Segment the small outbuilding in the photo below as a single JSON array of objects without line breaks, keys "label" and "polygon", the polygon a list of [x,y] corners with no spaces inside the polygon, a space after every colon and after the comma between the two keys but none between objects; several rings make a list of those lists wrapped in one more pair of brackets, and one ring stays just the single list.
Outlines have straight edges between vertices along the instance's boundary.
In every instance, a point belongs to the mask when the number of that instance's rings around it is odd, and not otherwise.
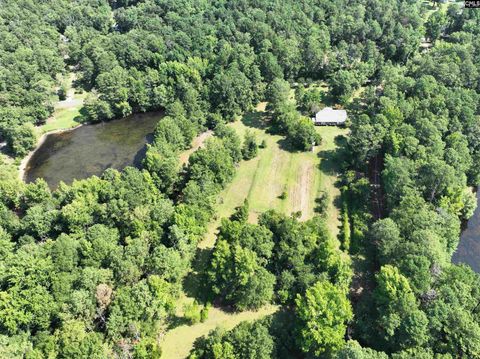
[{"label": "small outbuilding", "polygon": [[340,126],[345,125],[345,121],[347,120],[347,114],[346,110],[338,109],[338,110],[327,107],[316,113],[315,117],[311,119],[315,125],[329,125]]}]

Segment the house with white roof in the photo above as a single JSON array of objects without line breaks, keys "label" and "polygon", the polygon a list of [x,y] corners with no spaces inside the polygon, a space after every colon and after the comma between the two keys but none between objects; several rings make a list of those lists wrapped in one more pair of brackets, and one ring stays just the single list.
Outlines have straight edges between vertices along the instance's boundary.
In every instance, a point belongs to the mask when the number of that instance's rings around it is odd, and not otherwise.
[{"label": "house with white roof", "polygon": [[327,107],[316,113],[315,117],[311,119],[315,125],[332,125],[339,126],[344,125],[347,118],[347,114],[346,110],[339,109],[339,110],[332,109],[331,107]]}]

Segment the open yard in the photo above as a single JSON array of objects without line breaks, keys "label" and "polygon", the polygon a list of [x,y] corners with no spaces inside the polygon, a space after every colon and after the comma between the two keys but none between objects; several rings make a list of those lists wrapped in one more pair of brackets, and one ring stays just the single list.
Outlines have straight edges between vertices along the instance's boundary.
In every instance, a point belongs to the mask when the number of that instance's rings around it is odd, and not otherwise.
[{"label": "open yard", "polygon": [[[255,222],[259,214],[270,209],[275,209],[286,214],[302,211],[301,220],[307,220],[313,216],[316,204],[315,200],[322,191],[328,192],[330,200],[327,216],[328,225],[334,235],[338,235],[339,219],[339,212],[334,203],[341,193],[336,185],[341,153],[339,145],[348,130],[336,127],[317,127],[318,132],[322,135],[323,140],[321,145],[314,148],[313,152],[291,152],[283,136],[266,133],[265,118],[265,103],[259,105],[256,111],[245,116],[231,125],[242,139],[247,130],[256,134],[258,144],[265,140],[266,148],[260,149],[257,157],[251,160],[241,162],[233,180],[219,195],[216,219],[212,221],[204,240],[199,244],[199,248],[192,272],[185,281],[185,292],[177,302],[177,318],[183,318],[183,305],[191,301],[201,286],[201,274],[206,270],[208,254],[215,242],[215,237],[221,218],[230,216],[236,207],[242,204],[246,197],[250,201],[250,221]],[[232,328],[244,320],[254,320],[276,312],[279,307],[270,305],[255,312],[250,311],[235,313],[230,313],[216,307],[212,307],[206,322],[193,325],[181,324],[167,331],[162,340],[162,358],[174,359],[187,357],[196,339],[207,334],[218,326],[228,329]],[[209,135],[201,135],[193,145],[198,148]],[[186,161],[191,151],[186,151],[182,156],[182,161]],[[279,198],[283,191],[287,194],[285,199]]]},{"label": "open yard", "polygon": [[[336,186],[339,160],[338,141],[347,133],[346,129],[335,127],[317,127],[317,131],[321,134],[323,140],[321,145],[315,147],[313,152],[291,152],[283,136],[267,134],[263,121],[265,104],[261,104],[254,113],[247,114],[242,120],[231,124],[242,138],[247,130],[256,134],[258,143],[266,141],[266,148],[260,149],[257,157],[249,161],[244,161],[240,164],[234,179],[220,195],[219,199],[217,220],[211,223],[209,231],[200,247],[205,248],[212,247],[215,239],[215,233],[221,218],[231,215],[236,207],[242,204],[244,199],[248,199],[250,207],[250,221],[255,222],[259,214],[270,209],[275,209],[286,214],[301,211],[301,220],[307,220],[313,216],[317,198],[321,191],[327,192],[330,197],[329,209],[327,214],[329,227],[334,235],[338,234],[338,211],[333,202],[339,195],[339,190]],[[279,198],[283,192],[287,193],[285,199]]]},{"label": "open yard", "polygon": [[70,73],[68,79],[66,80],[67,94],[67,98],[62,101],[58,101],[55,105],[55,110],[51,117],[47,120],[45,124],[37,128],[38,134],[41,135],[53,131],[72,128],[78,126],[81,122],[82,115],[81,114],[81,110],[83,106],[84,100],[87,94],[86,92],[76,93],[74,88],[71,86],[76,76],[72,73]]}]

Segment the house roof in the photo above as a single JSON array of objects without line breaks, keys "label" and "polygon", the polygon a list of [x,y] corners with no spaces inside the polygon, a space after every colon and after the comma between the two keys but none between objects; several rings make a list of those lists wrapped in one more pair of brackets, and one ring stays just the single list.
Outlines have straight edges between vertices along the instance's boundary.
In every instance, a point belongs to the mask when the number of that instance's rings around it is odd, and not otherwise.
[{"label": "house roof", "polygon": [[314,120],[317,123],[328,123],[332,122],[339,123],[343,123],[345,122],[347,118],[347,114],[346,110],[335,110],[330,107],[327,107],[316,113]]}]

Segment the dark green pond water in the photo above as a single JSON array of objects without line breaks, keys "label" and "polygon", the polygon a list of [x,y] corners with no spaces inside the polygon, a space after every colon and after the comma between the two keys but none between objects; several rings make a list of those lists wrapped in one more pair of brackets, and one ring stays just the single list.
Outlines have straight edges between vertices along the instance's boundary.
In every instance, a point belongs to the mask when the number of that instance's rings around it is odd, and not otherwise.
[{"label": "dark green pond water", "polygon": [[458,247],[452,258],[453,263],[464,263],[469,265],[475,272],[480,273],[480,190],[477,190],[477,203],[479,204],[474,214],[467,223],[467,227],[462,233]]},{"label": "dark green pond water", "polygon": [[25,181],[30,182],[43,177],[51,188],[56,188],[61,180],[69,184],[75,179],[82,179],[94,175],[100,175],[108,168],[122,169],[128,166],[139,166],[146,150],[146,143],[152,140],[152,135],[156,125],[162,116],[161,112],[132,115],[122,119],[91,125],[86,125],[70,131],[48,135],[43,143],[34,154],[26,166]]}]

